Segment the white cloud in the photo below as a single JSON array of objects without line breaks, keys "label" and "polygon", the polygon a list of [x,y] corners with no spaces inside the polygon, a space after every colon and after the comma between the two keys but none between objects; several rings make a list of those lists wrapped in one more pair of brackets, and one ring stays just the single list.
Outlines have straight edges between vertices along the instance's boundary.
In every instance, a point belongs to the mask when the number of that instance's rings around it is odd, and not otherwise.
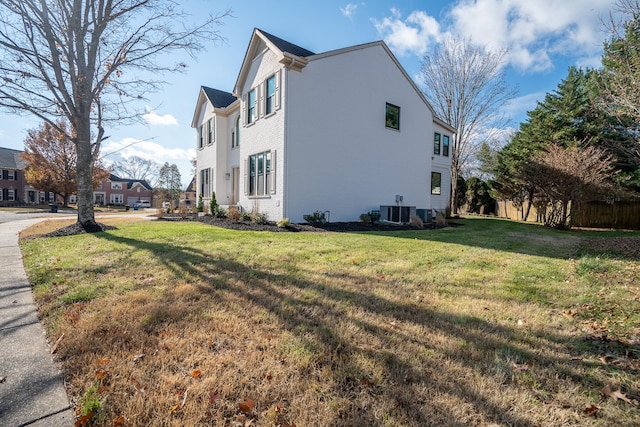
[{"label": "white cloud", "polygon": [[408,16],[406,20],[403,20],[400,12],[396,9],[391,9],[392,17],[386,17],[381,21],[373,20],[374,25],[385,41],[397,54],[402,55],[409,53],[421,56],[425,53],[431,44],[440,40],[441,32],[439,23],[432,17],[421,11],[414,11]]},{"label": "white cloud", "polygon": [[110,141],[104,144],[102,148],[103,156],[109,156],[116,153],[123,158],[127,159],[131,157],[135,156],[154,161],[163,164],[166,162],[173,163],[180,161],[189,161],[197,156],[195,149],[167,148],[151,140],[140,140],[133,138],[125,138],[119,141]]},{"label": "white cloud", "polygon": [[161,115],[157,114],[151,107],[147,106],[146,109],[147,113],[142,116],[145,121],[149,124],[152,125],[173,126],[178,125],[177,119],[173,116],[169,114]]},{"label": "white cloud", "polygon": [[595,60],[599,55],[605,35],[602,31],[602,18],[607,16],[612,6],[610,0],[459,0],[449,10],[444,22],[438,23],[435,18],[419,10],[414,11],[404,20],[398,9],[391,9],[389,17],[373,21],[375,27],[392,49],[399,55],[410,53],[422,56],[432,43],[437,43],[449,32],[461,37],[470,38],[475,42],[493,49],[506,48],[510,53],[508,59],[511,65],[524,71],[537,72],[552,68],[555,54],[582,58],[581,63],[599,65]]},{"label": "white cloud", "polygon": [[343,9],[341,6],[340,10],[344,16],[350,19],[352,18],[352,17],[355,13],[357,9],[358,5],[354,3],[348,3]]}]

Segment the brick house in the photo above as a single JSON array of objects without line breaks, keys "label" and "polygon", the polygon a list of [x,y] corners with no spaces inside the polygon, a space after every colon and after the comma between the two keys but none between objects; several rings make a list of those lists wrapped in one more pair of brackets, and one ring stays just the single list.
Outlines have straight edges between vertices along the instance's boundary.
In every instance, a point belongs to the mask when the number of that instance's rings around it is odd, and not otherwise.
[{"label": "brick house", "polygon": [[[111,173],[109,178],[103,181],[94,191],[94,205],[113,205],[120,206],[125,205],[132,206],[139,202],[148,203],[148,206],[152,206],[153,196],[153,189],[147,181],[135,179],[121,178]],[[75,197],[71,196],[72,203],[75,203]]]},{"label": "brick house", "polygon": [[27,184],[24,174],[26,163],[19,155],[23,152],[18,150],[0,147],[0,206],[8,206],[31,205],[44,204],[56,201],[56,195],[51,192],[39,191]]}]

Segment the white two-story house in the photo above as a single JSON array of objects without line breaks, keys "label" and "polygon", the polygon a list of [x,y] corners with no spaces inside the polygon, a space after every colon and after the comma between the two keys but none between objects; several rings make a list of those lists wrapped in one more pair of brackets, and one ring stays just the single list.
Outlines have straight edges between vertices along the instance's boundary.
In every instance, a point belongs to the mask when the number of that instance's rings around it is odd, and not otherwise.
[{"label": "white two-story house", "polygon": [[361,213],[380,209],[383,218],[396,221],[409,219],[391,213],[391,207],[400,206],[425,218],[435,211],[444,211],[449,202],[452,128],[434,115],[433,109],[384,42],[379,41],[316,54],[255,28],[250,41],[232,93],[204,87],[200,91],[192,123],[197,132],[197,165],[196,190],[207,202],[214,191],[218,203],[266,213],[271,221],[287,217],[293,222],[303,222],[303,215],[321,211],[331,221],[357,221]]}]

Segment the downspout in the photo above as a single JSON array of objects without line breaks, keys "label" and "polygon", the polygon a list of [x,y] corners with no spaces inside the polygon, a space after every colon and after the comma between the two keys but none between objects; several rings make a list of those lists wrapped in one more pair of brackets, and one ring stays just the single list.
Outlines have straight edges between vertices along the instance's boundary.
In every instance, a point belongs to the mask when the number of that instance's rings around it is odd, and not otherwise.
[{"label": "downspout", "polygon": [[289,169],[286,165],[288,157],[287,148],[288,144],[289,128],[288,112],[289,106],[288,89],[289,91],[288,82],[288,68],[283,66],[284,77],[283,81],[284,91],[280,88],[284,95],[281,94],[281,102],[284,104],[280,106],[284,114],[284,129],[283,152],[281,157],[280,155],[281,168],[283,171],[283,180],[282,184],[283,188],[282,207],[283,218],[289,218],[287,205],[289,188],[288,183],[288,171]]}]

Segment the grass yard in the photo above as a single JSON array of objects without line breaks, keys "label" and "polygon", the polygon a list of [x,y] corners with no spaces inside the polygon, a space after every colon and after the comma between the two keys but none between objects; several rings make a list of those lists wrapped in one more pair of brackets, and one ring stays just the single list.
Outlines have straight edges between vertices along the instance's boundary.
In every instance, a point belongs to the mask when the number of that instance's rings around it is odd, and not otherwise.
[{"label": "grass yard", "polygon": [[115,230],[96,234],[22,240],[25,262],[51,343],[59,340],[55,351],[65,370],[70,395],[83,425],[134,426],[387,426],[470,425],[485,426],[640,425],[640,296],[639,233],[559,232],[533,225],[493,219],[472,218],[459,221],[463,226],[436,230],[365,233],[281,233],[234,231],[191,222],[120,222]]}]

